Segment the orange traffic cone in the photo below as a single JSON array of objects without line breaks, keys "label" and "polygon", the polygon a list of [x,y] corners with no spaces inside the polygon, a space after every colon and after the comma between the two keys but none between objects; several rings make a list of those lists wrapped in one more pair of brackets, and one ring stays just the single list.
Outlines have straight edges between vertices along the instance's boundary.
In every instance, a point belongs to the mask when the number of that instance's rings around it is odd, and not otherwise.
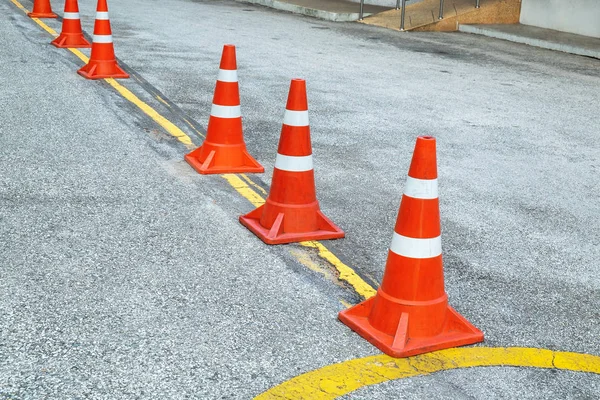
[{"label": "orange traffic cone", "polygon": [[62,32],[55,40],[50,43],[59,48],[88,48],[92,45],[85,39],[83,35],[79,13],[78,0],[66,0],[65,3],[62,28]]},{"label": "orange traffic cone", "polygon": [[183,157],[198,173],[206,174],[257,172],[264,172],[264,168],[248,153],[243,137],[239,90],[235,46],[228,44],[224,46],[209,119],[206,138],[202,145]]},{"label": "orange traffic cone", "polygon": [[33,9],[31,13],[30,11],[27,15],[32,18],[57,18],[57,15],[52,11],[51,7],[50,0],[34,0]]},{"label": "orange traffic cone", "polygon": [[112,33],[108,13],[107,0],[98,0],[97,6],[97,10],[94,28],[94,33],[90,59],[87,65],[81,68],[78,73],[88,79],[119,78],[129,78],[129,75],[119,67],[116,60],[112,38]]},{"label": "orange traffic cone", "polygon": [[316,197],[306,91],[306,82],[301,79],[294,79],[291,83],[272,180],[272,184],[266,203],[248,214],[240,217],[240,222],[267,244],[277,244],[313,240],[343,238],[345,233],[321,212]]},{"label": "orange traffic cone", "polygon": [[389,252],[382,283],[375,296],[351,308],[339,313],[339,319],[386,354],[395,357],[405,357],[447,348],[482,342],[484,334],[448,305],[448,298],[444,288],[439,207],[437,184],[436,143],[433,137],[418,137],[416,144]]}]

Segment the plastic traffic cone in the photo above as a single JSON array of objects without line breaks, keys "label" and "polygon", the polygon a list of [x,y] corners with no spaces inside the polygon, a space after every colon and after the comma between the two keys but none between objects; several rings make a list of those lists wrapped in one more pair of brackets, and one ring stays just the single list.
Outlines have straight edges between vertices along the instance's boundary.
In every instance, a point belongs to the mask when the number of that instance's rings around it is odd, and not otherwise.
[{"label": "plastic traffic cone", "polygon": [[59,48],[88,48],[92,45],[85,39],[83,35],[79,13],[78,0],[66,0],[65,3],[62,28],[62,32],[55,40],[50,43]]},{"label": "plastic traffic cone", "polygon": [[386,354],[395,357],[404,357],[483,341],[483,333],[475,327],[448,305],[448,299],[444,286],[438,192],[437,187],[436,143],[433,137],[418,137],[416,144],[389,252],[382,283],[375,296],[349,309],[339,313],[339,319]]},{"label": "plastic traffic cone", "polygon": [[50,0],[34,0],[33,9],[31,13],[30,11],[27,15],[32,18],[57,18],[57,15],[52,11],[51,7]]},{"label": "plastic traffic cone", "polygon": [[108,13],[107,0],[98,0],[97,6],[97,10],[94,28],[94,33],[90,59],[87,65],[81,68],[78,73],[88,79],[119,78],[129,78],[129,75],[117,65],[112,38],[112,33]]},{"label": "plastic traffic cone", "polygon": [[306,82],[301,79],[294,79],[291,83],[272,180],[271,188],[265,204],[246,215],[240,217],[240,222],[267,244],[277,244],[313,240],[343,238],[345,233],[321,212],[316,197],[306,91]]},{"label": "plastic traffic cone", "polygon": [[264,172],[264,169],[247,151],[243,136],[237,68],[235,46],[228,44],[224,46],[209,119],[206,138],[202,145],[183,157],[198,173],[205,174],[256,172]]}]

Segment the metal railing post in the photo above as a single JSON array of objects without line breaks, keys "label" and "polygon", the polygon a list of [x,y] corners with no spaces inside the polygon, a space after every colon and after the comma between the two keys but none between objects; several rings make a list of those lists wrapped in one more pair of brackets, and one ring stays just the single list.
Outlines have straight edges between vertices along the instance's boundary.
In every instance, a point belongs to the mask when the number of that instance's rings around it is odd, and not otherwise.
[{"label": "metal railing post", "polygon": [[400,7],[400,0],[397,0],[396,3],[396,8],[394,9],[398,10]]},{"label": "metal railing post", "polygon": [[402,0],[401,9],[401,20],[400,31],[404,31],[405,21],[405,10],[406,0]]},{"label": "metal railing post", "polygon": [[363,20],[363,12],[364,4],[364,0],[361,0],[360,3],[359,19],[358,19],[359,21]]},{"label": "metal railing post", "polygon": [[480,8],[480,0],[476,0],[476,7],[474,8]]},{"label": "metal railing post", "polygon": [[440,0],[439,16],[438,19],[441,20],[443,19],[443,8],[444,0]]}]

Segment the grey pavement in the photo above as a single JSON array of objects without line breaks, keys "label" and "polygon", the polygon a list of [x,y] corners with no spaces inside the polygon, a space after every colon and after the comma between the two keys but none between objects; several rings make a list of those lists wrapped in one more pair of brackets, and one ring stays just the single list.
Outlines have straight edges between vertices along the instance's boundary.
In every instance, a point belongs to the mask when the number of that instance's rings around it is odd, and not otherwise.
[{"label": "grey pavement", "polygon": [[0,123],[0,249],[0,398],[14,399],[249,398],[296,374],[354,356],[377,353],[335,320],[342,289],[295,263],[285,248],[264,246],[219,204],[243,205],[234,191],[225,191],[220,177],[200,177],[182,161],[182,149],[168,140],[155,140],[150,122],[132,114],[132,109],[104,83],[87,81],[75,73],[79,61],[67,51],[56,49],[48,44],[50,37],[13,6],[4,1],[0,3],[2,49],[1,77],[3,108]]},{"label": "grey pavement", "polygon": [[[201,125],[206,126],[222,44],[233,43],[237,46],[245,136],[250,152],[265,166],[266,174],[252,178],[269,185],[290,78],[307,78],[318,196],[324,213],[345,230],[348,238],[325,244],[373,285],[380,281],[401,193],[416,135],[429,134],[437,136],[446,285],[451,304],[486,334],[485,346],[524,346],[600,354],[600,231],[598,198],[600,150],[597,140],[600,73],[597,60],[472,35],[435,33],[402,34],[360,24],[327,22],[237,2],[176,0],[151,4],[140,0],[114,0],[109,3],[117,56]],[[80,62],[68,53],[46,45],[49,37],[6,0],[0,3],[1,57],[12,62],[0,64],[4,108],[0,122],[0,204],[1,310],[0,389],[8,398],[248,398],[295,375],[338,361],[379,353],[335,320],[341,299],[353,294],[299,265],[289,253],[295,246],[266,247],[237,223],[237,216],[253,208],[217,177],[199,177],[181,160],[185,149],[159,133],[154,125],[103,84],[84,81],[74,73]],[[361,389],[346,398],[534,398],[537,393],[560,398],[598,398],[599,375],[507,368],[450,371]],[[81,0],[84,29],[91,33],[95,3]],[[130,80],[125,85],[150,102],[144,87]],[[47,22],[59,30],[59,21]]]},{"label": "grey pavement", "polygon": [[553,50],[600,59],[600,38],[585,36],[532,26],[520,24],[507,24],[503,25],[493,24],[481,24],[479,25],[459,25],[459,31],[467,33],[478,34],[486,36]]},{"label": "grey pavement", "polygon": [[[316,0],[236,0],[245,3],[255,4],[281,10],[318,18],[330,21],[342,22],[357,21],[360,17],[360,6],[355,2],[347,0],[330,0],[326,1]],[[363,4],[363,16],[367,16],[388,10],[394,7],[395,5],[382,6],[370,4]]]}]

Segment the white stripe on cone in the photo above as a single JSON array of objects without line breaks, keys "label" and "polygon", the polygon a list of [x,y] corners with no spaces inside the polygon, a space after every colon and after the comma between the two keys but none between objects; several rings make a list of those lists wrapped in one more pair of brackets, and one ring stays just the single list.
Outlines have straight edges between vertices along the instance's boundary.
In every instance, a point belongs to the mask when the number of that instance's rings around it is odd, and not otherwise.
[{"label": "white stripe on cone", "polygon": [[211,111],[210,115],[215,117],[224,118],[237,118],[241,117],[241,109],[239,105],[235,106],[224,106],[212,104]]},{"label": "white stripe on cone", "polygon": [[112,37],[112,35],[94,35],[93,38],[93,42],[96,43],[111,43],[113,42]]},{"label": "white stripe on cone", "polygon": [[401,256],[418,259],[424,259],[436,257],[442,254],[441,243],[441,236],[433,238],[412,238],[403,236],[395,232],[394,233],[390,247],[391,251]]},{"label": "white stripe on cone", "polygon": [[290,156],[279,154],[277,154],[275,165],[275,168],[285,171],[294,172],[302,172],[309,171],[313,169],[313,162],[312,155],[304,156]]},{"label": "white stripe on cone", "polygon": [[220,69],[219,71],[217,80],[223,82],[238,82],[238,79],[237,70],[228,70]]},{"label": "white stripe on cone", "polygon": [[431,179],[427,180],[423,179],[419,179],[408,176],[406,182],[404,190],[405,195],[413,198],[422,199],[434,199],[438,198],[438,183],[437,179]]},{"label": "white stripe on cone", "polygon": [[77,12],[64,12],[63,17],[63,19],[75,20],[79,20],[80,18],[80,14]]},{"label": "white stripe on cone", "polygon": [[96,12],[96,20],[109,20],[109,16],[108,12]]},{"label": "white stripe on cone", "polygon": [[299,127],[308,126],[309,122],[308,111],[294,111],[285,109],[284,119],[283,123],[286,125]]}]

